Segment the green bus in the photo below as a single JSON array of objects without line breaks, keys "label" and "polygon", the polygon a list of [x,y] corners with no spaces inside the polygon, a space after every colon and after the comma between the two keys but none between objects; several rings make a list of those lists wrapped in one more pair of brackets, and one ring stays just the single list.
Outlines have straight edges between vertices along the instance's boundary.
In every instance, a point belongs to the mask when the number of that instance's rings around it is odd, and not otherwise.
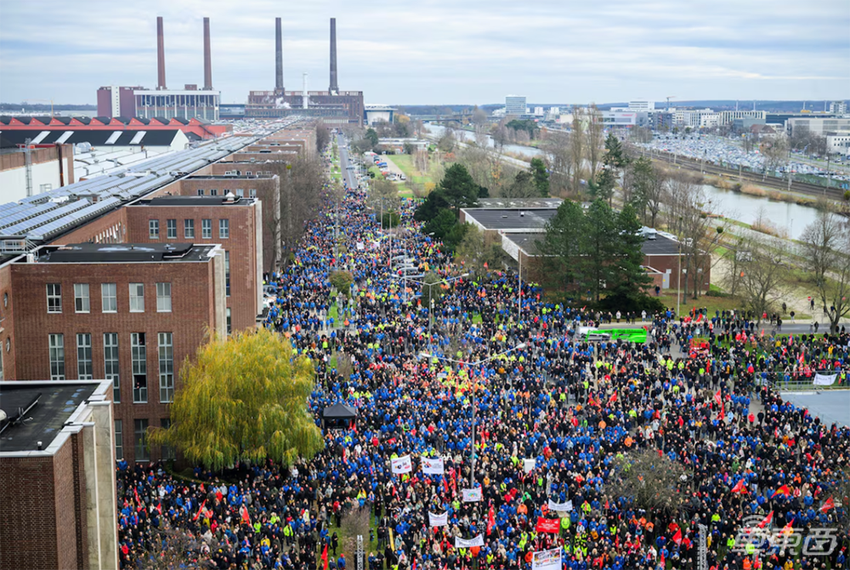
[{"label": "green bus", "polygon": [[633,329],[584,329],[582,337],[585,341],[615,340],[624,340],[637,343],[645,343],[647,338],[647,330],[643,328],[635,328]]}]

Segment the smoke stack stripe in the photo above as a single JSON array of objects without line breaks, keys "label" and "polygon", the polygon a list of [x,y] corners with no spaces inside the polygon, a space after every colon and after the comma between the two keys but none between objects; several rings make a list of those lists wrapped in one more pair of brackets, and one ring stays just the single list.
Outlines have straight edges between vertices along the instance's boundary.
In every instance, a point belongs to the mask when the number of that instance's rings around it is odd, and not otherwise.
[{"label": "smoke stack stripe", "polygon": [[163,19],[162,17],[157,17],[157,54],[158,76],[158,83],[157,88],[160,90],[166,90],[165,67],[164,42]]},{"label": "smoke stack stripe", "polygon": [[335,18],[330,18],[330,82],[329,91],[331,95],[337,95],[339,91],[337,76],[337,60],[336,37],[336,23]]},{"label": "smoke stack stripe", "polygon": [[281,18],[277,17],[275,22],[276,26],[276,52],[275,50],[276,58],[276,91],[280,93],[284,93],[283,70],[283,53],[282,39]]},{"label": "smoke stack stripe", "polygon": [[211,75],[212,77],[211,68],[211,58],[210,35],[210,22],[208,17],[203,17],[203,31],[204,53],[204,90],[213,90]]}]

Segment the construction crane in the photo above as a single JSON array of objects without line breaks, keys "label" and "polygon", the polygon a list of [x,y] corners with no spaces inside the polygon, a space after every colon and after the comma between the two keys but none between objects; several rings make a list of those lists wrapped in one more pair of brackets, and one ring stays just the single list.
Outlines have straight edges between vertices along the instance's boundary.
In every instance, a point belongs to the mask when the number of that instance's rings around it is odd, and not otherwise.
[{"label": "construction crane", "polygon": [[54,115],[54,100],[52,99],[49,100],[45,99],[29,99],[31,100],[27,100],[23,101],[24,104],[37,103],[42,102],[47,103],[48,101],[51,105],[51,115],[50,113],[51,119]]},{"label": "construction crane", "polygon": [[667,102],[666,111],[669,111],[670,100],[676,98],[676,96],[667,96],[666,99]]}]

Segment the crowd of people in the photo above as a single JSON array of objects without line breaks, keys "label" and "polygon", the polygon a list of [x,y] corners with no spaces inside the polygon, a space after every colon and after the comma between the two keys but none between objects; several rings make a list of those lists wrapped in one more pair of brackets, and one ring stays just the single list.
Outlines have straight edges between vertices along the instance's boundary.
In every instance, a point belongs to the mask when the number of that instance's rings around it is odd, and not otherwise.
[{"label": "crowd of people", "polygon": [[[316,388],[307,405],[320,427],[324,408],[342,402],[356,410],[357,417],[347,426],[323,430],[326,448],[315,458],[290,465],[240,465],[220,474],[195,469],[195,481],[178,479],[156,465],[119,466],[119,555],[122,568],[143,567],[153,559],[182,559],[184,566],[218,568],[353,568],[355,561],[343,555],[345,521],[369,520],[366,567],[386,569],[532,568],[533,552],[558,548],[565,570],[697,569],[700,541],[706,542],[708,569],[846,568],[848,537],[846,524],[850,428],[827,424],[782,399],[777,389],[786,368],[842,375],[847,368],[850,337],[844,330],[829,335],[765,338],[748,321],[733,315],[645,315],[648,342],[586,342],[577,331],[604,318],[592,311],[547,301],[541,288],[501,269],[471,275],[412,220],[412,204],[402,206],[402,228],[383,232],[362,191],[348,189],[340,207],[340,231],[335,240],[333,208],[309,226],[293,262],[282,273],[267,276],[278,292],[264,324],[289,338],[298,352],[317,362]],[[392,263],[402,255],[436,280],[441,296],[431,309],[419,294],[424,286],[401,278]],[[655,506],[619,490],[635,474],[671,498]],[[652,473],[630,473],[630,461],[639,456],[682,475],[671,482]],[[350,271],[354,281],[348,295],[332,289],[329,276],[336,270]],[[829,529],[830,552],[813,553],[809,535]],[[710,337],[706,349],[690,350],[698,328]],[[806,543],[788,546],[794,536]],[[477,546],[459,547],[460,538]]]}]

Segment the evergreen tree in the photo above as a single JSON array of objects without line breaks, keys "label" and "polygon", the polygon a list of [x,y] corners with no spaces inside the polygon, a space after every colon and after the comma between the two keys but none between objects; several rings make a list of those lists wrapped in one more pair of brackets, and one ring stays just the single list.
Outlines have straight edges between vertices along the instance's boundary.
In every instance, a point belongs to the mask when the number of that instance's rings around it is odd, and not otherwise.
[{"label": "evergreen tree", "polygon": [[583,279],[582,291],[589,291],[593,300],[598,302],[602,292],[614,283],[614,267],[612,262],[617,254],[618,241],[616,237],[617,231],[616,215],[607,203],[600,198],[591,204],[586,213],[585,232],[581,242],[582,254],[575,263],[582,268]]},{"label": "evergreen tree", "polygon": [[463,207],[475,206],[477,204],[480,188],[474,181],[465,167],[459,163],[455,163],[446,170],[445,174],[438,187],[438,189],[453,210],[456,218],[459,216],[459,210]]},{"label": "evergreen tree", "polygon": [[549,174],[547,171],[545,163],[540,158],[532,158],[530,165],[530,169],[538,195],[542,197],[549,197]]},{"label": "evergreen tree", "polygon": [[585,231],[586,222],[584,213],[580,204],[566,199],[559,207],[555,215],[547,224],[543,239],[537,242],[538,249],[542,255],[542,260],[545,271],[544,279],[550,285],[556,288],[568,288],[584,280],[580,265],[576,261],[583,253],[581,247]]}]

